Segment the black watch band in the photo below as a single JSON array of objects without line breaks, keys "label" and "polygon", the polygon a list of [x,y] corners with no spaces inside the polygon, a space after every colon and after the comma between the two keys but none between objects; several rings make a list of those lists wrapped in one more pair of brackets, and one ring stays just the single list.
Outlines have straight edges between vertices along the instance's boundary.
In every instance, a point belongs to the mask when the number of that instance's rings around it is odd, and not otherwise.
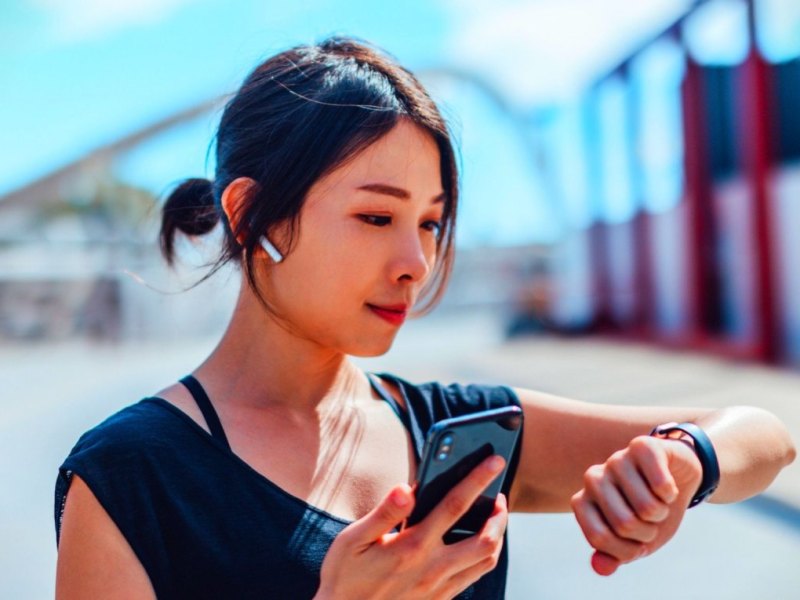
[{"label": "black watch band", "polygon": [[666,437],[670,432],[680,431],[691,437],[694,442],[694,450],[701,464],[703,473],[701,484],[689,504],[689,508],[693,507],[707,499],[718,487],[720,478],[720,470],[718,460],[712,442],[704,431],[698,426],[692,423],[669,423],[656,426],[650,433],[651,436],[659,436]]}]

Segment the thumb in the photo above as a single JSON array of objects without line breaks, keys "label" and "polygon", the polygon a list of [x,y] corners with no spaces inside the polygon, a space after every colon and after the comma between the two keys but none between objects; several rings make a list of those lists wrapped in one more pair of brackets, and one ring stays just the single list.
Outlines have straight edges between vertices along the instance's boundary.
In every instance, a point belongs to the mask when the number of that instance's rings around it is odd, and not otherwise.
[{"label": "thumb", "polygon": [[599,551],[595,551],[591,559],[591,564],[594,571],[598,574],[604,576],[608,576],[614,573],[621,564],[619,560],[609,555]]},{"label": "thumb", "polygon": [[378,505],[363,517],[351,525],[350,538],[352,542],[358,545],[363,544],[372,544],[383,535],[388,533],[409,515],[414,505],[414,495],[410,486],[406,484],[395,486],[382,500]]},{"label": "thumb", "polygon": [[669,466],[669,471],[673,480],[674,496],[677,497],[681,489],[685,488],[694,493],[702,481],[703,471],[702,465],[691,443],[681,440],[668,440],[673,442],[667,446],[667,458]]}]

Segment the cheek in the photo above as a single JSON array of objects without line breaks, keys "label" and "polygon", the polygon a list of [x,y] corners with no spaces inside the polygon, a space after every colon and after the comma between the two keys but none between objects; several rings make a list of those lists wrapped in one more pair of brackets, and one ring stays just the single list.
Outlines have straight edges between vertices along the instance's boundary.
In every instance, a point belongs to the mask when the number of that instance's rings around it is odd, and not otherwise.
[{"label": "cheek", "polygon": [[332,242],[324,248],[296,248],[283,264],[278,266],[273,270],[272,291],[283,307],[289,314],[301,311],[311,319],[316,315],[325,315],[328,321],[338,312],[344,315],[351,305],[364,303],[366,275],[364,271],[364,257],[343,251],[342,245]]},{"label": "cheek", "polygon": [[429,266],[432,268],[436,264],[438,255],[437,243],[435,237],[436,236],[430,236],[426,241],[423,246],[426,258],[427,258]]},{"label": "cheek", "polygon": [[338,293],[338,282],[334,271],[325,260],[318,260],[285,265],[286,269],[274,277],[275,290],[284,306],[291,308],[312,308],[317,311],[319,305],[334,303]]}]

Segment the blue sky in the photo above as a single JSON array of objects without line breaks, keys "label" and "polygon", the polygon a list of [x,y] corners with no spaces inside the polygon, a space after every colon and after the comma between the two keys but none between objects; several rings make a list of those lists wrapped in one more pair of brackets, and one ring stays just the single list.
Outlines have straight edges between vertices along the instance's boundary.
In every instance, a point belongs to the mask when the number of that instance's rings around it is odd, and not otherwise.
[{"label": "blue sky", "polygon": [[[417,62],[426,55],[436,54],[437,27],[441,27],[441,16],[425,7],[436,6],[420,1],[416,9],[405,8],[393,15],[389,4],[380,15],[367,9],[373,2],[348,2],[351,18],[340,18],[327,2],[319,1],[296,5],[292,2],[149,0],[140,2],[140,13],[113,10],[112,6],[119,3],[96,0],[76,0],[72,2],[8,0],[0,10],[0,80],[2,87],[0,125],[5,141],[0,168],[0,194],[94,148],[178,110],[233,89],[259,58],[290,44],[311,40],[340,30],[365,35],[394,50],[403,60]],[[408,43],[397,26],[413,15],[416,43]],[[104,12],[108,15],[82,23],[79,16],[69,20],[64,16],[85,11]]]},{"label": "blue sky", "polygon": [[[247,72],[262,58],[288,46],[338,33],[360,36],[387,49],[413,70],[442,65],[467,66],[487,77],[519,111],[563,102],[681,11],[690,0],[500,0],[408,0],[402,3],[320,0],[300,2],[244,0],[5,0],[0,6],[0,153],[0,195],[118,138],[184,108],[235,89]],[[524,145],[525,135],[475,90],[463,85],[440,85],[433,90],[453,120],[461,140],[464,170],[461,242],[511,244],[553,240],[560,227],[551,199],[531,170]],[[118,162],[118,175],[159,193],[181,177],[207,174],[204,159],[217,115],[209,115],[148,142]]]}]

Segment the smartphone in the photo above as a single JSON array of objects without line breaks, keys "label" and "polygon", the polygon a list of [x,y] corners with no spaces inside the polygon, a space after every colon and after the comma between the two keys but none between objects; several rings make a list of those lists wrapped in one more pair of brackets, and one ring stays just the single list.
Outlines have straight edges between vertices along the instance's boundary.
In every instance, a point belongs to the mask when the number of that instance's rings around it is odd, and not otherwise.
[{"label": "smartphone", "polygon": [[492,513],[497,495],[501,490],[523,422],[523,412],[518,406],[502,408],[478,412],[437,422],[429,430],[416,480],[415,492],[416,500],[415,508],[405,524],[409,527],[420,521],[443,499],[446,494],[472,470],[485,459],[495,454],[503,457],[506,462],[505,468],[490,484],[462,517],[444,536],[444,543],[451,544],[471,536],[478,532]]}]

